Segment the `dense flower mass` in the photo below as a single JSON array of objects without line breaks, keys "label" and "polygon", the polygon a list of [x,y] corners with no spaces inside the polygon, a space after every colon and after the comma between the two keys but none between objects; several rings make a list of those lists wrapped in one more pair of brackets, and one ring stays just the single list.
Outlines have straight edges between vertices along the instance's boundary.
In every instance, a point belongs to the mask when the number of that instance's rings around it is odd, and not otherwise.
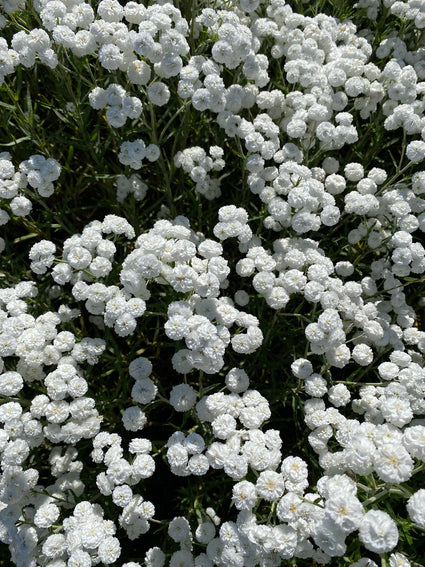
[{"label": "dense flower mass", "polygon": [[3,115],[0,144],[0,531],[5,563],[21,567],[277,567],[284,564],[413,567],[423,564],[425,516],[425,329],[423,325],[425,256],[425,72],[423,38],[425,6],[416,0],[360,0],[356,2],[286,0],[174,1],[0,0],[0,103]]}]

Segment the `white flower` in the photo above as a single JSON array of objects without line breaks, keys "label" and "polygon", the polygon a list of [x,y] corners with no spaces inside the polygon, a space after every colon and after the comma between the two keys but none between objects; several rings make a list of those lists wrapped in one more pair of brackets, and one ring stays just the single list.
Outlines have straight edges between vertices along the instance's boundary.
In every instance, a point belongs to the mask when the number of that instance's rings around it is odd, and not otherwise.
[{"label": "white flower", "polygon": [[232,500],[238,510],[251,510],[256,503],[258,498],[257,493],[256,486],[252,483],[248,481],[242,481],[233,485],[232,494]]},{"label": "white flower", "polygon": [[308,473],[307,463],[298,457],[286,457],[282,462],[281,469],[284,479],[294,484],[301,483],[307,477]]},{"label": "white flower", "polygon": [[139,117],[142,111],[142,103],[138,97],[130,96],[126,96],[122,103],[122,110],[128,118],[134,119]]},{"label": "white flower", "polygon": [[[121,458],[116,458],[108,464],[107,476],[111,478],[116,485],[126,483],[128,478],[131,473],[131,466],[125,459]],[[105,463],[107,462],[105,457]]]},{"label": "white flower", "polygon": [[131,362],[129,366],[129,372],[130,376],[137,380],[141,380],[149,377],[152,371],[152,363],[145,357],[138,357]]},{"label": "white flower", "polygon": [[143,428],[147,421],[146,415],[144,413],[139,407],[135,406],[131,406],[125,410],[122,416],[122,421],[125,428],[130,431],[137,431],[143,429]]},{"label": "white flower", "polygon": [[316,397],[321,397],[325,395],[328,391],[327,384],[326,380],[320,375],[315,372],[308,377],[304,381],[304,387],[305,391],[309,396]]},{"label": "white flower", "polygon": [[146,149],[146,159],[148,159],[148,161],[153,162],[158,160],[160,156],[160,148],[155,144],[149,144]]},{"label": "white flower", "polygon": [[145,453],[137,455],[132,464],[132,472],[135,473],[136,477],[143,478],[148,478],[152,476],[155,470],[155,463],[153,458],[149,455]]},{"label": "white flower", "polygon": [[209,467],[209,463],[208,459],[205,455],[199,454],[191,456],[187,464],[187,467],[191,474],[197,476],[201,476],[207,473]]},{"label": "white flower", "polygon": [[331,387],[328,392],[329,401],[336,407],[341,407],[347,405],[351,397],[349,389],[345,385],[341,383],[342,384],[337,384]]},{"label": "white flower", "polygon": [[156,106],[164,106],[168,101],[170,97],[170,92],[168,88],[164,83],[158,81],[153,83],[148,87],[147,92],[149,100]]},{"label": "white flower", "polygon": [[168,448],[167,453],[167,459],[169,463],[172,468],[185,466],[187,464],[189,456],[188,451],[181,443],[175,443]]},{"label": "white flower", "polygon": [[268,402],[266,401],[260,403],[256,406],[246,407],[241,410],[239,417],[239,419],[243,426],[249,429],[256,429],[260,427],[266,420],[270,418],[271,414],[270,408]]},{"label": "white flower", "polygon": [[272,532],[273,546],[281,558],[285,560],[293,558],[298,541],[297,532],[293,527],[283,524],[273,527]]},{"label": "white flower", "polygon": [[112,497],[113,502],[118,506],[123,508],[130,503],[132,498],[133,494],[131,487],[125,484],[124,485],[118,486],[113,490]]},{"label": "white flower", "polygon": [[314,541],[319,547],[324,552],[331,557],[338,557],[343,556],[346,550],[345,538],[347,534],[340,529],[333,521],[325,517],[316,528],[313,535]]},{"label": "white flower", "polygon": [[72,268],[77,269],[82,269],[87,268],[92,260],[92,257],[89,251],[85,248],[81,246],[76,246],[70,249],[66,257],[66,259]]},{"label": "white flower", "polygon": [[181,349],[174,354],[172,358],[172,363],[173,367],[176,371],[180,373],[187,374],[193,368],[192,361],[190,358],[191,351],[187,349]]},{"label": "white flower", "polygon": [[[378,565],[372,560],[370,558],[362,557],[362,558],[355,562],[350,565],[350,567],[378,567]],[[392,564],[391,567],[393,567]]]},{"label": "white flower", "polygon": [[354,496],[336,492],[335,494],[331,494],[330,498],[325,502],[325,511],[327,516],[341,529],[346,533],[350,533],[356,530],[359,526],[364,513],[363,508],[359,500]]},{"label": "white flower", "polygon": [[409,423],[413,418],[413,411],[412,411],[409,399],[393,395],[389,395],[381,398],[380,411],[381,409],[382,414],[386,421],[400,428]]},{"label": "white flower", "polygon": [[191,539],[192,535],[190,525],[187,519],[181,516],[175,517],[169,522],[168,529],[168,533],[172,539],[176,542],[184,542]]},{"label": "white flower", "polygon": [[237,393],[241,393],[247,390],[249,386],[249,378],[246,372],[242,369],[232,368],[227,374],[225,378],[226,386],[231,392]]},{"label": "white flower", "polygon": [[139,139],[132,142],[126,141],[122,143],[120,147],[120,151],[118,157],[119,161],[124,165],[129,165],[133,169],[140,169],[142,166],[142,162],[146,155],[146,146],[143,140]]},{"label": "white flower", "polygon": [[192,553],[187,550],[183,549],[173,553],[170,558],[169,567],[192,567],[194,564],[194,559]]},{"label": "white flower", "polygon": [[271,290],[275,281],[276,277],[273,272],[261,271],[254,276],[253,281],[253,286],[255,290],[259,293],[264,293]]},{"label": "white flower", "polygon": [[230,415],[225,413],[216,417],[211,423],[214,435],[220,439],[226,439],[232,435],[233,435],[236,429],[236,420]]},{"label": "white flower", "polygon": [[425,159],[425,142],[421,140],[414,140],[407,145],[406,152],[406,156],[412,163],[417,163]]},{"label": "white flower", "polygon": [[105,115],[107,121],[111,127],[116,128],[122,127],[126,123],[127,117],[125,113],[120,107],[116,106],[111,106],[106,110]]},{"label": "white flower", "polygon": [[[94,34],[88,30],[82,29],[76,32],[75,34],[73,43],[70,47],[73,53],[79,57],[83,57],[90,54],[94,52],[96,48],[96,42]],[[67,103],[67,109],[68,111],[72,109],[72,103]],[[71,111],[75,112],[75,109]]]},{"label": "white flower", "polygon": [[[153,547],[148,550],[145,556],[146,567],[164,567],[166,557],[164,553],[161,549],[157,547]],[[128,566],[131,567],[133,566]]]},{"label": "white flower", "polygon": [[16,196],[10,203],[10,207],[14,215],[23,217],[28,215],[32,209],[32,202],[27,198],[23,196]]},{"label": "white flower", "polygon": [[335,195],[343,193],[346,187],[346,181],[343,176],[339,175],[334,172],[326,177],[325,184],[326,189],[331,195]]},{"label": "white flower", "polygon": [[8,371],[0,375],[0,394],[7,397],[16,395],[23,387],[23,380],[22,375],[15,371]]},{"label": "white flower", "polygon": [[149,66],[146,62],[141,60],[135,59],[129,63],[128,67],[126,72],[131,83],[139,85],[145,85],[149,82],[151,75],[151,70]]},{"label": "white flower", "polygon": [[122,65],[123,59],[123,55],[119,48],[115,45],[111,43],[107,43],[100,46],[98,53],[98,57],[99,61],[104,68],[110,71],[117,70]]},{"label": "white flower", "polygon": [[359,533],[359,539],[367,549],[378,554],[390,552],[397,545],[399,536],[395,521],[385,512],[378,510],[370,510],[364,515],[360,524]]},{"label": "white flower", "polygon": [[397,552],[390,555],[389,560],[390,567],[411,567],[411,563],[410,562],[405,556],[400,553]]},{"label": "white flower", "polygon": [[411,456],[417,458],[421,460],[425,460],[425,427],[422,425],[415,425],[405,429],[402,441],[404,446],[407,450]]},{"label": "white flower", "polygon": [[206,521],[199,524],[195,532],[195,537],[200,543],[207,544],[215,537],[216,530],[214,525],[211,521]]},{"label": "white flower", "polygon": [[67,567],[91,567],[92,563],[91,557],[89,553],[78,548],[76,549],[72,549],[67,563]]},{"label": "white flower", "polygon": [[284,522],[294,522],[300,512],[300,507],[303,501],[301,499],[298,495],[292,492],[287,492],[279,501],[276,509],[278,518]]},{"label": "white flower", "polygon": [[169,283],[176,291],[181,292],[185,292],[194,291],[198,277],[196,271],[192,268],[184,264],[178,264],[170,273]]},{"label": "white flower", "polygon": [[147,404],[153,401],[157,394],[158,389],[154,382],[149,378],[145,378],[140,380],[136,380],[131,392],[131,396],[134,401],[141,404]]},{"label": "white flower", "polygon": [[45,556],[49,558],[56,558],[61,556],[66,550],[66,542],[64,534],[52,534],[54,535],[49,535],[43,544],[42,551]]},{"label": "white flower", "polygon": [[344,169],[344,174],[347,180],[354,182],[359,181],[364,177],[364,171],[363,166],[359,163],[354,162],[346,165]]},{"label": "white flower", "polygon": [[117,22],[121,20],[124,14],[124,10],[117,0],[101,0],[97,7],[97,12],[100,17],[104,20],[108,22]]},{"label": "white flower", "polygon": [[366,366],[370,364],[373,360],[373,352],[371,347],[363,343],[355,345],[352,351],[351,355],[354,361],[361,366]]},{"label": "white flower", "polygon": [[419,489],[410,497],[408,501],[406,506],[410,519],[416,524],[424,528],[425,526],[425,489]]},{"label": "white flower", "polygon": [[134,438],[130,441],[129,446],[129,451],[132,453],[138,454],[142,454],[149,453],[152,449],[152,443],[148,439],[138,438]]},{"label": "white flower", "polygon": [[170,393],[170,403],[176,411],[181,412],[187,411],[195,405],[197,396],[196,392],[190,385],[186,384],[181,384],[173,387]]},{"label": "white flower", "polygon": [[64,400],[60,400],[56,401],[53,401],[48,404],[45,410],[45,415],[47,419],[50,423],[62,423],[68,418],[69,414],[69,403]]},{"label": "white flower", "polygon": [[248,468],[248,463],[245,457],[241,455],[234,454],[230,454],[226,459],[223,467],[226,474],[230,477],[234,479],[238,480],[242,478],[247,474]]},{"label": "white flower", "polygon": [[98,555],[100,560],[104,563],[109,564],[113,563],[117,560],[121,553],[121,547],[118,539],[110,536],[103,539],[100,543],[98,549]]},{"label": "white flower", "polygon": [[128,312],[124,312],[118,317],[114,323],[114,330],[119,336],[124,337],[130,334],[136,329],[137,323],[136,319]]},{"label": "white flower", "polygon": [[264,471],[260,473],[255,485],[258,496],[262,498],[267,501],[277,501],[283,494],[285,486],[284,480],[282,475],[274,471]]},{"label": "white flower", "polygon": [[276,286],[269,291],[264,294],[267,304],[272,308],[277,310],[282,309],[286,306],[290,299],[289,295],[284,288],[285,287]]},{"label": "white flower", "polygon": [[34,523],[37,527],[42,528],[48,528],[59,518],[60,512],[59,508],[54,504],[50,503],[41,506],[37,511],[34,517]]},{"label": "white flower", "polygon": [[189,331],[189,325],[187,321],[187,318],[181,315],[172,315],[165,324],[164,327],[165,332],[168,337],[174,340],[181,340]]},{"label": "white flower", "polygon": [[378,371],[381,377],[385,380],[392,380],[397,377],[398,373],[399,373],[399,369],[397,365],[391,362],[383,362],[385,363],[381,363],[378,367]]},{"label": "white flower", "polygon": [[334,366],[338,368],[342,368],[348,364],[351,355],[350,350],[346,345],[342,344],[337,347],[333,347],[325,351],[326,357],[331,366]]},{"label": "white flower", "polygon": [[206,273],[199,276],[196,282],[196,292],[202,297],[207,297],[205,298],[213,297],[217,297],[219,294],[220,282],[216,275],[212,273]]},{"label": "white flower", "polygon": [[292,372],[297,378],[301,379],[305,379],[313,373],[313,368],[311,362],[306,359],[298,358],[291,364],[291,368]]}]

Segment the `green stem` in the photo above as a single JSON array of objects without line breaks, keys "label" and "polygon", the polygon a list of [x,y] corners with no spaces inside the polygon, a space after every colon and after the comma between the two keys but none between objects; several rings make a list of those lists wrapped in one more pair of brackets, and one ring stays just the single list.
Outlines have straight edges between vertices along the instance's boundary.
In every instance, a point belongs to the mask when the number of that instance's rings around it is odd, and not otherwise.
[{"label": "green stem", "polygon": [[[174,204],[174,200],[172,192],[169,172],[166,167],[164,161],[165,157],[161,154],[158,163],[164,178],[165,185],[168,204],[171,214],[174,218],[176,215],[176,210]],[[159,141],[158,137],[155,112],[152,104],[150,104],[150,112],[152,140],[157,145],[159,145]]]}]

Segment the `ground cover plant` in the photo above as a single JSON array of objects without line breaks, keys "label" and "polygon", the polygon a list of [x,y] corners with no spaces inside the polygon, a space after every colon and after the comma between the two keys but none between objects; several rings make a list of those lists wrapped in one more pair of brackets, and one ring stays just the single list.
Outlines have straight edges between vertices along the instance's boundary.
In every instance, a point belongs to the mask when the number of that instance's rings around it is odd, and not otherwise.
[{"label": "ground cover plant", "polygon": [[294,566],[417,567],[425,564],[425,332],[423,327],[425,294],[425,100],[425,3],[421,0],[315,0],[180,0],[168,1],[0,0],[0,517],[1,565],[24,567],[214,567]]}]

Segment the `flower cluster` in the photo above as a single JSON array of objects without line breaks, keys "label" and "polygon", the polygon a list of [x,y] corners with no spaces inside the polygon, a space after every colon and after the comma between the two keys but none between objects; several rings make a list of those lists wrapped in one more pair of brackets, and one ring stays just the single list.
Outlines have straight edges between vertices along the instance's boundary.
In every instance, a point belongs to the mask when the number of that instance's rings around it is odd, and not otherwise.
[{"label": "flower cluster", "polygon": [[128,177],[122,175],[118,176],[117,181],[117,190],[116,194],[118,202],[122,203],[126,199],[129,194],[133,195],[136,201],[140,201],[144,199],[148,190],[148,186],[143,182],[138,174],[133,174]]},{"label": "flower cluster", "polygon": [[15,72],[15,68],[19,65],[29,68],[33,67],[37,60],[51,68],[54,69],[58,63],[58,59],[56,54],[52,47],[53,44],[49,35],[43,28],[35,28],[28,32],[21,30],[14,34],[11,43],[11,48],[8,48],[7,42],[1,37],[2,58],[0,76],[0,82],[3,83],[5,74],[6,76]]},{"label": "flower cluster", "polygon": [[224,152],[222,148],[218,146],[210,146],[208,156],[202,147],[195,147],[187,148],[180,152],[175,153],[174,162],[176,167],[180,167],[187,173],[195,184],[195,190],[210,200],[221,196],[220,183],[218,178],[212,178],[209,174],[210,171],[220,171],[225,167],[225,163],[223,159]]},{"label": "flower cluster", "polygon": [[155,470],[155,463],[150,454],[152,446],[149,440],[141,438],[133,438],[129,444],[129,451],[134,457],[130,459],[125,459],[120,436],[116,434],[111,434],[101,431],[93,441],[93,447],[92,458],[95,463],[105,463],[106,471],[100,472],[96,478],[96,484],[101,494],[105,497],[111,496],[114,504],[122,510],[117,521],[126,532],[130,540],[136,539],[149,530],[149,521],[155,513],[154,505],[149,501],[145,500],[141,495],[134,492],[141,480],[151,477]]},{"label": "flower cluster", "polygon": [[123,142],[120,147],[120,151],[118,155],[118,158],[121,164],[128,166],[132,169],[138,170],[141,169],[143,160],[146,159],[151,162],[158,161],[160,154],[160,150],[156,144],[149,144],[148,147],[142,139],[138,139],[132,142],[128,141]]},{"label": "flower cluster", "polygon": [[[106,346],[101,339],[84,338],[78,342],[72,332],[58,330],[59,325],[76,315],[62,308],[58,313],[47,312],[37,318],[27,312],[27,301],[37,296],[37,289],[34,282],[21,282],[16,287],[3,289],[1,295],[1,319],[0,348],[1,356],[0,393],[3,398],[13,398],[1,406],[1,465],[3,473],[1,486],[2,504],[2,531],[4,538],[10,545],[13,560],[18,564],[31,564],[33,552],[46,535],[46,529],[57,521],[63,507],[68,507],[85,490],[80,476],[84,464],[76,459],[78,453],[74,447],[80,440],[93,438],[100,430],[101,418],[95,406],[95,400],[87,395],[88,387],[81,364],[95,365]],[[57,446],[50,451],[48,465],[54,481],[43,486],[38,471],[30,466],[30,455],[47,441]],[[62,539],[52,535],[43,545],[43,556],[52,558],[62,554],[64,549]],[[24,516],[32,521],[33,527],[22,520]],[[25,403],[25,398],[30,395],[30,404]],[[61,445],[65,445],[66,449],[62,454]],[[12,361],[14,370],[8,370]]]},{"label": "flower cluster", "polygon": [[[54,187],[53,182],[59,178],[61,171],[61,166],[54,158],[45,158],[38,154],[30,156],[28,160],[22,161],[17,171],[14,167],[10,153],[3,151],[0,155],[0,199],[6,203],[10,211],[14,216],[21,217],[27,216],[32,212],[33,204],[30,198],[31,195],[28,186],[37,191],[38,195],[45,198],[51,196],[54,192]],[[0,225],[5,225],[9,221],[10,216],[6,209],[0,209]],[[0,237],[0,248],[4,248],[4,240]]]},{"label": "flower cluster", "polygon": [[114,128],[119,128],[125,125],[127,119],[136,119],[140,117],[143,107],[140,99],[134,96],[127,96],[126,92],[120,85],[113,83],[105,89],[98,87],[92,90],[89,96],[89,101],[92,108],[99,110],[106,108],[105,117],[110,126]]},{"label": "flower cluster", "polygon": [[[19,0],[5,0],[0,18],[0,104],[8,115],[0,164],[0,225],[10,224],[0,240],[2,259],[0,301],[0,541],[7,544],[16,567],[89,567],[94,564],[127,567],[276,567],[284,562],[366,566],[409,567],[411,542],[425,526],[423,474],[425,455],[425,333],[419,312],[424,303],[425,233],[425,66],[421,35],[425,24],[425,8],[419,0],[358,0],[349,19],[317,12],[306,1],[300,14],[289,0],[247,0],[188,3],[63,0],[35,0],[28,8]],[[112,205],[94,184],[108,177],[117,197]],[[140,539],[147,550],[143,562],[128,542]],[[55,116],[62,121],[60,134],[48,132]],[[144,540],[154,521],[163,527]],[[320,3],[329,12],[337,3]],[[37,282],[27,280],[30,268]]]}]

